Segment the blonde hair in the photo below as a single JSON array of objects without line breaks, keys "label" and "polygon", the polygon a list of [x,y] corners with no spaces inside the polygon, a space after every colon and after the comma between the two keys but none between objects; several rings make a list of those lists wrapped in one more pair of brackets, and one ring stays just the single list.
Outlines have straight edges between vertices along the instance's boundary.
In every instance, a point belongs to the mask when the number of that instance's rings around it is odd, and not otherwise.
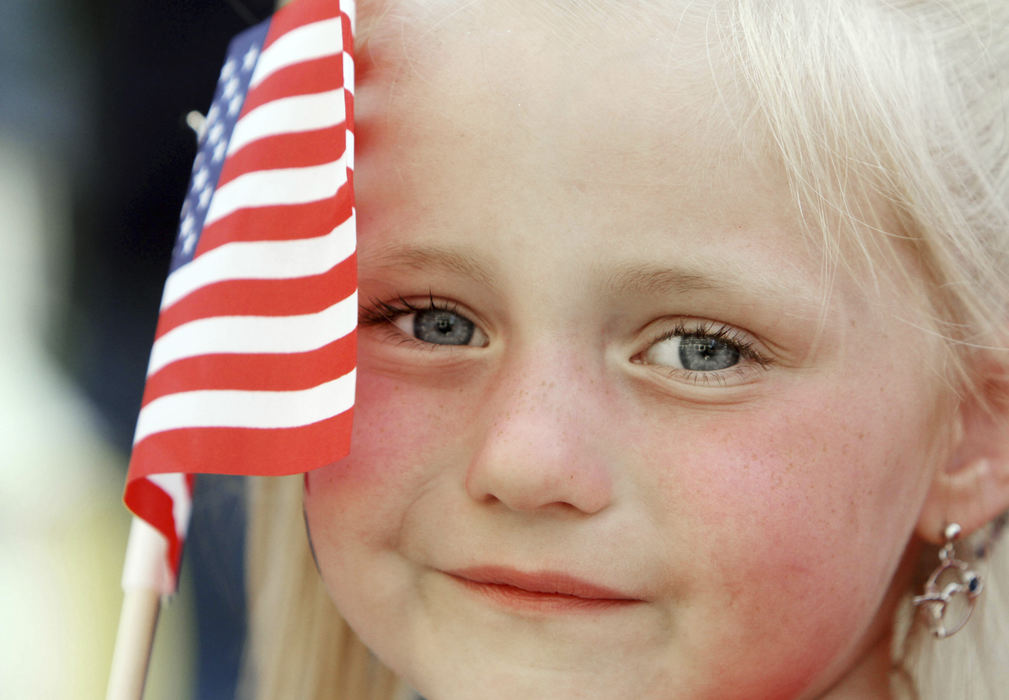
[{"label": "blonde hair", "polygon": [[249,610],[248,641],[240,697],[261,700],[328,700],[341,699],[364,700],[389,700],[407,696],[398,679],[377,661],[340,616],[330,598],[315,565],[306,535],[302,509],[303,476],[250,478],[247,570]]},{"label": "blonde hair", "polygon": [[951,342],[953,387],[965,391],[977,390],[969,369],[973,347],[1005,352],[1009,303],[1009,154],[1009,46],[1009,4],[982,0],[820,0],[815,3],[780,0],[772,6],[752,0],[732,0],[729,13],[715,24],[757,112],[748,124],[766,129],[785,170],[806,228],[821,244],[828,264],[858,265],[874,274],[884,263],[908,285],[922,285],[916,270],[900,262],[899,254],[910,247],[918,261],[933,310],[932,329]]},{"label": "blonde hair", "polygon": [[[1006,366],[1009,295],[1009,83],[1009,3],[980,0],[817,0],[780,0],[774,4],[737,0],[716,26],[757,112],[746,123],[765,127],[782,162],[807,229],[824,251],[825,267],[855,265],[874,273],[885,263],[907,286],[923,284],[896,256],[909,247],[919,264],[933,315],[928,330],[946,339],[949,388],[1004,416],[1007,387],[982,387],[973,369],[982,353],[995,353]],[[951,639],[935,642],[915,619],[908,593],[895,622],[892,642],[895,695],[924,699],[1000,697],[1009,680],[1009,556],[997,548],[981,566],[986,572],[986,589],[971,624]],[[996,535],[992,524],[961,547],[965,559]],[[920,564],[925,573],[936,565],[936,549],[926,547]]]},{"label": "blonde hair", "polygon": [[[840,266],[858,266],[874,274],[884,265],[904,276],[902,282],[925,287],[932,307],[929,329],[947,340],[950,389],[988,404],[1008,398],[984,394],[971,370],[977,353],[1006,354],[1009,310],[1009,85],[1009,3],[979,0],[777,0],[716,0],[711,24],[753,109],[740,125],[764,131],[782,163],[808,232],[824,252],[825,272]],[[300,477],[255,484],[250,512],[249,552],[250,604],[250,698],[389,700],[407,692],[371,655],[339,616],[329,599],[305,542]],[[986,589],[974,618],[955,638],[934,643],[914,620],[908,598],[894,625],[894,692],[925,700],[954,697],[993,698],[1009,683],[1009,555],[997,550],[983,562]],[[899,250],[913,250],[925,279],[899,259]],[[921,565],[933,567],[935,550],[927,547]],[[973,545],[990,536],[988,531],[976,534]]]}]

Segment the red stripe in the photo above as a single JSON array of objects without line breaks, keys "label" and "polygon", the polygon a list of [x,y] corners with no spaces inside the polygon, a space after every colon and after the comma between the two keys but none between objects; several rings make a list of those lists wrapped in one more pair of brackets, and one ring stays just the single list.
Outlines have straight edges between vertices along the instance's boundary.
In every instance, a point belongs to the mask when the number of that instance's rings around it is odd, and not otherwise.
[{"label": "red stripe", "polygon": [[262,105],[275,100],[293,96],[331,91],[343,86],[343,54],[339,53],[290,65],[276,71],[250,90],[244,101],[239,119],[252,110]]},{"label": "red stripe", "polygon": [[223,217],[204,229],[200,236],[194,258],[227,243],[239,241],[295,240],[315,237],[328,234],[348,219],[353,205],[353,194],[349,181],[341,186],[335,196],[309,203],[243,208]]},{"label": "red stripe", "polygon": [[[133,465],[131,460],[130,477],[124,490],[124,502],[130,510],[139,515],[165,537],[168,544],[167,561],[173,578],[177,579],[179,571],[183,543],[177,535],[173,511],[173,499],[158,486],[144,478],[140,478],[132,469]],[[163,471],[159,469],[152,469],[144,476]]]},{"label": "red stripe", "polygon": [[265,280],[232,280],[206,286],[198,289],[163,311],[158,322],[156,340],[175,328],[197,319],[224,316],[281,316],[300,315],[319,312],[348,297],[356,290],[356,257],[353,255],[322,274],[302,278]]},{"label": "red stripe", "polygon": [[228,158],[224,164],[217,185],[218,189],[238,177],[250,172],[286,168],[306,167],[320,165],[338,160],[346,151],[346,125],[342,122],[334,126],[322,129],[269,136],[249,143]]},{"label": "red stripe", "polygon": [[[300,0],[282,8],[273,15],[263,47],[265,49],[284,34],[298,27],[318,21],[333,18],[340,15],[340,9],[338,0]],[[345,28],[344,34],[349,36],[349,30]]]},{"label": "red stripe", "polygon": [[287,391],[309,389],[339,378],[354,369],[356,337],[353,332],[318,349],[302,353],[272,354],[209,354],[179,360],[163,368],[149,378],[145,387],[143,406],[163,396],[180,392],[204,390]]},{"label": "red stripe", "polygon": [[[124,498],[129,508],[161,532],[168,541],[168,567],[177,580],[183,542],[176,532],[172,497],[144,477],[157,473],[186,473],[191,498],[194,472],[271,475],[307,471],[341,459],[349,450],[352,409],[342,414],[307,426],[290,429],[192,428],[167,431],[146,437],[134,448]],[[214,355],[176,362],[148,380],[146,402],[154,396],[193,389],[236,388],[271,389],[314,386],[354,368],[354,333],[315,352],[286,355]],[[328,305],[327,301],[348,295],[355,288],[353,258],[320,275],[298,280],[224,282],[196,292],[167,311],[160,320],[159,335],[191,318],[247,313],[266,314],[312,313]],[[345,184],[334,198],[306,205],[251,207],[235,213],[204,230],[196,254],[200,255],[230,241],[292,240],[328,234],[349,217],[353,203],[351,184]],[[222,185],[243,172],[314,165],[337,160],[345,146],[345,134],[321,130],[296,136],[272,137],[250,145],[227,160]],[[318,93],[339,87],[343,79],[343,56],[336,55],[281,69],[254,89],[243,106],[243,113],[286,95]],[[274,14],[263,45],[265,49],[292,29],[339,15],[345,38],[344,51],[353,52],[348,15],[340,13],[338,0],[298,0]],[[346,129],[353,129],[353,117],[348,111]],[[349,109],[353,95],[346,94]]]},{"label": "red stripe", "polygon": [[183,471],[198,468],[202,473],[241,474],[263,476],[291,474],[311,470],[336,462],[349,452],[353,408],[341,414],[306,426],[294,428],[263,429],[243,428],[197,428],[179,429],[153,434],[134,446],[130,473],[135,477],[168,471]]}]

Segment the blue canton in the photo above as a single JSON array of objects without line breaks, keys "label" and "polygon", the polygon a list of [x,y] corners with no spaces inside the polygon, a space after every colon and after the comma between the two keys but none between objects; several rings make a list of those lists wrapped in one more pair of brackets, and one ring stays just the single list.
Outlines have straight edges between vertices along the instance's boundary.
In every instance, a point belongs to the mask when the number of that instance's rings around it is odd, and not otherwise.
[{"label": "blue canton", "polygon": [[181,210],[179,228],[169,271],[174,271],[192,260],[224,162],[229,142],[249,88],[253,72],[269,27],[267,22],[239,34],[230,44],[226,61],[222,69],[211,106],[199,134],[197,155],[194,162],[188,191]]}]

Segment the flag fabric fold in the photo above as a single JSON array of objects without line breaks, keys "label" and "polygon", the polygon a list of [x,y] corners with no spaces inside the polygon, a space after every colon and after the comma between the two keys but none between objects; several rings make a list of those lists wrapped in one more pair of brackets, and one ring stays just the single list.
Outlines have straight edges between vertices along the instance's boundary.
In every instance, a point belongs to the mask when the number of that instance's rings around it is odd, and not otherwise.
[{"label": "flag fabric fold", "polygon": [[353,202],[353,3],[346,0],[295,0],[264,22],[240,34],[231,43],[201,134],[163,296],[123,499],[129,508],[166,538],[165,569],[156,576],[163,593],[174,591],[188,523],[195,473],[278,475],[304,472],[336,461],[348,451],[354,396],[356,323],[356,238]]}]

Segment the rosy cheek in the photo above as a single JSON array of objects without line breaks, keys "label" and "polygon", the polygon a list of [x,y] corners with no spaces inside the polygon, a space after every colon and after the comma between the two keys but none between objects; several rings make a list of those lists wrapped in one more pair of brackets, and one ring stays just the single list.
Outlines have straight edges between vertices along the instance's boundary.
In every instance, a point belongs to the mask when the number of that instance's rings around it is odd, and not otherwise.
[{"label": "rosy cheek", "polygon": [[431,455],[458,438],[458,416],[465,414],[447,404],[442,393],[365,369],[359,373],[351,452],[343,461],[309,474],[309,497],[320,511],[325,510],[325,522],[320,525],[343,533],[354,532],[357,538],[372,542],[393,540],[405,517],[410,503],[432,478],[443,478],[444,460],[432,460]]},{"label": "rosy cheek", "polygon": [[[883,416],[867,411],[853,411],[851,397],[831,397],[822,387],[810,395],[792,394],[788,406],[749,412],[745,415],[714,414],[681,421],[672,462],[667,451],[656,450],[649,459],[660,468],[651,507],[661,528],[684,536],[690,544],[686,553],[678,552],[671,563],[682,566],[683,555],[705,567],[705,579],[688,583],[696,594],[737,617],[735,638],[725,643],[756,644],[780,643],[793,649],[794,671],[803,665],[814,670],[872,620],[915,519],[925,483],[907,489],[907,470],[918,469],[928,449],[920,444],[924,415]],[[802,626],[782,624],[786,620],[805,620]]]}]

